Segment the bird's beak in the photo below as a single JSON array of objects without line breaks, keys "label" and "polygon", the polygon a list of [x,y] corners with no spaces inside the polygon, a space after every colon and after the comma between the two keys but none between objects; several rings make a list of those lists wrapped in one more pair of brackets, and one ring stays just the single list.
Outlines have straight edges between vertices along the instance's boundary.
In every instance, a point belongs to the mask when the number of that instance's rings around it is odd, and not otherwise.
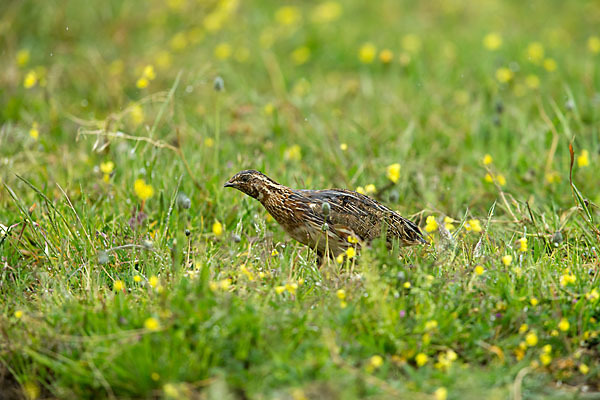
[{"label": "bird's beak", "polygon": [[228,181],[222,186],[226,188],[227,187],[236,187],[235,183],[231,182],[232,181]]}]

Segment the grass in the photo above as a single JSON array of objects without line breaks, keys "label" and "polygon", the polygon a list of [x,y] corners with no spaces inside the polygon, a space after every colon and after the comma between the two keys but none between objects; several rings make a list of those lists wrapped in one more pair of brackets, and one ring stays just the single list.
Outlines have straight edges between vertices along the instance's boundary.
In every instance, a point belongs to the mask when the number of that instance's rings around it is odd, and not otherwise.
[{"label": "grass", "polygon": [[[553,1],[464,3],[450,0],[422,3],[386,1],[372,5],[361,1],[300,3],[172,0],[140,3],[132,1],[38,2],[28,0],[0,5],[1,34],[0,127],[0,392],[7,398],[399,398],[596,398],[600,395],[598,269],[598,158],[600,131],[600,40],[596,29],[600,9],[594,1],[564,2]],[[370,194],[420,224],[431,238],[431,245],[389,251],[379,242],[340,265],[334,260],[318,269],[312,251],[290,240],[255,200],[221,186],[233,173],[247,168],[260,169],[281,183],[300,188],[341,187],[375,191]],[[391,181],[386,167],[400,162],[400,179]]]}]

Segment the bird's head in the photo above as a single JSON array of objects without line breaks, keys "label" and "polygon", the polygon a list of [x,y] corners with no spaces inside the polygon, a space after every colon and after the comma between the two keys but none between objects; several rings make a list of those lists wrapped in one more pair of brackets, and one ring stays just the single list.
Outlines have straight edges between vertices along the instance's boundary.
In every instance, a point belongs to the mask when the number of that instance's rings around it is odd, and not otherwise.
[{"label": "bird's head", "polygon": [[236,174],[224,184],[224,187],[232,187],[258,200],[263,200],[264,196],[270,193],[270,188],[280,185],[269,178],[261,172],[254,170],[244,170]]}]

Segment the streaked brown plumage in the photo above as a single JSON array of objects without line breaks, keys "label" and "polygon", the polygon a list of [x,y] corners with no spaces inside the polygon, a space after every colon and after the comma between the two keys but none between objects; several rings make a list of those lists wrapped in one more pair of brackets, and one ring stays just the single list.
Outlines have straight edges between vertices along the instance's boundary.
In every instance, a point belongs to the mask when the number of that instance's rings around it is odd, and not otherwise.
[{"label": "streaked brown plumage", "polygon": [[[367,196],[353,191],[342,189],[312,190],[296,190],[277,183],[260,172],[253,170],[247,170],[236,173],[223,187],[233,187],[258,200],[291,237],[317,251],[321,258],[329,247],[330,254],[335,256],[360,243],[368,243],[381,235],[383,230],[387,229],[387,241],[390,245],[395,239],[403,246],[426,243],[417,225]],[[328,203],[330,209],[327,216],[327,206],[323,207],[323,203]]]}]

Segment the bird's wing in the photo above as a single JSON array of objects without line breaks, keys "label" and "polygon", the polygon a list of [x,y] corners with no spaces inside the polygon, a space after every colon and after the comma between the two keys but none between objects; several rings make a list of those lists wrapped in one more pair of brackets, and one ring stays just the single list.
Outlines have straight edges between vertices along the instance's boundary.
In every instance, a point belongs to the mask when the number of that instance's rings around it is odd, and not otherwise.
[{"label": "bird's wing", "polygon": [[331,210],[328,220],[330,224],[348,227],[363,241],[370,241],[381,235],[382,229],[388,229],[388,239],[395,237],[407,244],[424,243],[422,235],[417,225],[367,196],[353,191],[342,189],[329,189],[327,190],[303,190],[299,192],[310,200],[312,211],[324,221],[322,206],[324,202],[329,203]]}]

